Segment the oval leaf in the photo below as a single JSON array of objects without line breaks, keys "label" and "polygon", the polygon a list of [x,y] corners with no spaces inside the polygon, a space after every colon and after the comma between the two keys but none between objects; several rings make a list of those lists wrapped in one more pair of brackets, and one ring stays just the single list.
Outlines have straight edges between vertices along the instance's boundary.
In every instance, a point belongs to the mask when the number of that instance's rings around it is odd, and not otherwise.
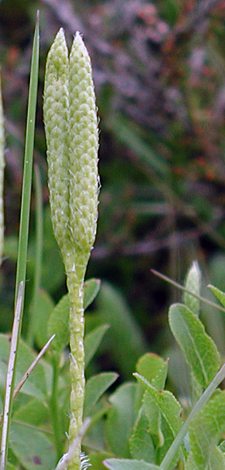
[{"label": "oval leaf", "polygon": [[90,416],[94,410],[95,405],[102,395],[115,381],[119,375],[113,372],[109,372],[107,373],[102,373],[90,378],[87,382],[86,387],[85,393],[84,416]]},{"label": "oval leaf", "polygon": [[111,458],[113,459],[108,459],[103,462],[106,468],[110,470],[162,470],[159,466],[152,464],[146,462],[142,460],[138,460],[120,459],[115,459]]},{"label": "oval leaf", "polygon": [[84,342],[85,358],[85,362],[86,368],[89,363],[94,355],[105,333],[109,327],[108,325],[103,325],[95,329],[86,335],[85,334]]},{"label": "oval leaf", "polygon": [[[192,458],[198,470],[215,469],[225,470],[225,461],[224,456],[221,451],[216,447],[222,435],[225,431],[225,391],[217,390],[212,397],[200,412],[198,413],[190,424],[189,431],[189,440]],[[219,463],[221,467],[218,467]]]},{"label": "oval leaf", "polygon": [[[54,340],[51,346],[54,350],[60,353],[69,343],[69,315],[70,305],[69,294],[67,294],[62,297],[58,303],[54,308],[50,316],[48,323],[48,338],[55,334]],[[84,311],[95,298],[100,288],[100,281],[97,279],[91,279],[84,282]]]},{"label": "oval leaf", "polygon": [[19,460],[22,466],[27,470],[51,470],[55,467],[56,461],[56,451],[52,441],[48,439],[46,435],[39,431],[21,424],[12,422],[9,439],[11,448],[13,452]]},{"label": "oval leaf", "polygon": [[218,351],[214,342],[206,333],[203,325],[196,315],[192,312],[183,304],[173,304],[169,310],[169,319],[170,327],[177,341],[184,353],[187,362],[190,367],[193,374],[198,383],[205,389],[209,384],[219,369],[220,363],[220,357]]},{"label": "oval leaf", "polygon": [[85,280],[84,287],[84,310],[86,310],[89,305],[93,302],[97,295],[100,289],[101,281],[98,279],[93,278],[86,281]]},{"label": "oval leaf", "polygon": [[136,371],[141,375],[145,377],[155,388],[159,389],[163,389],[165,385],[165,381],[167,376],[168,366],[168,361],[164,361],[161,357],[155,354],[151,353],[147,353],[141,357],[136,364]]}]

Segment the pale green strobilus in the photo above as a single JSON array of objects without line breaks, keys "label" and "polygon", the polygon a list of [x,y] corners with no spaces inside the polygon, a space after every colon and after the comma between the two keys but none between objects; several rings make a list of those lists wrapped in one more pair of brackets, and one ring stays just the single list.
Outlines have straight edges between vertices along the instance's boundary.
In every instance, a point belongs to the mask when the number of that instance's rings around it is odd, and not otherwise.
[{"label": "pale green strobilus", "polygon": [[[70,297],[70,343],[71,359],[70,364],[71,386],[69,440],[70,445],[76,440],[82,425],[82,420],[85,384],[84,373],[84,354],[83,337],[84,333],[83,288],[85,272],[96,235],[99,184],[97,164],[98,160],[98,135],[97,116],[90,58],[80,34],[76,32],[69,57],[63,29],[59,29],[48,55],[46,69],[44,95],[44,116],[47,145],[48,175],[52,224],[55,236],[61,251],[65,267],[68,289]],[[80,456],[81,448],[78,444],[68,467],[75,470],[80,470]]]}]

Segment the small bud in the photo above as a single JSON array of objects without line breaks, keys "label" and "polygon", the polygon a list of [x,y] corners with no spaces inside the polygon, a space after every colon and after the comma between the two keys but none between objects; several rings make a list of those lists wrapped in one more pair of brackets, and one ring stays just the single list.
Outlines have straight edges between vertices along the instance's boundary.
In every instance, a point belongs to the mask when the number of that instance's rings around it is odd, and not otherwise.
[{"label": "small bud", "polygon": [[[201,272],[198,264],[195,260],[191,266],[187,274],[185,284],[185,288],[189,291],[196,295],[200,296],[201,278]],[[184,295],[184,302],[187,307],[194,313],[198,316],[199,315],[200,305],[200,300],[194,296],[187,292],[185,292]]]}]

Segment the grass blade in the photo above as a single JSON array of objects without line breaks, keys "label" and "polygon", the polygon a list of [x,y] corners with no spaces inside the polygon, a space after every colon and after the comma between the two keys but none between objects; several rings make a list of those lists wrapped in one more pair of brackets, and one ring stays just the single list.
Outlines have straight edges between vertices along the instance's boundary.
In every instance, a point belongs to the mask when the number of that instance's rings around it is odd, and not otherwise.
[{"label": "grass blade", "polygon": [[13,399],[15,399],[17,395],[26,381],[29,377],[35,367],[45,353],[49,346],[53,340],[55,336],[56,335],[52,335],[45,345],[41,350],[35,359],[27,370],[14,390],[13,395]]},{"label": "grass blade", "polygon": [[189,425],[192,420],[197,413],[202,409],[218,386],[224,380],[225,376],[225,363],[223,365],[210,384],[204,392],[192,410],[182,427],[175,438],[172,444],[162,462],[160,468],[163,470],[168,470],[175,455],[183,441],[184,438],[188,431]]},{"label": "grass blade", "polygon": [[11,410],[12,406],[13,390],[13,384],[15,372],[16,358],[16,354],[18,341],[20,320],[22,309],[23,294],[24,286],[22,281],[19,286],[17,303],[16,304],[14,320],[11,340],[11,344],[7,371],[5,393],[5,397],[3,413],[3,420],[1,442],[1,458],[0,469],[5,470],[6,466],[7,457],[8,449],[8,441],[10,421]]},{"label": "grass blade", "polygon": [[3,197],[4,175],[4,168],[5,164],[4,159],[4,145],[5,141],[4,136],[4,126],[3,109],[1,91],[1,80],[0,83],[0,266],[2,262],[2,258],[4,239],[4,211]]},{"label": "grass blade", "polygon": [[1,456],[0,469],[5,470],[6,468],[8,449],[8,436],[11,416],[12,402],[17,356],[22,321],[24,297],[24,289],[26,277],[26,269],[29,223],[32,174],[35,124],[36,108],[37,96],[38,78],[39,50],[39,18],[38,15],[35,29],[31,65],[28,104],[24,162],[23,181],[21,207],[20,226],[18,249],[18,255],[15,292],[15,316],[9,361],[3,417],[3,423],[1,443]]},{"label": "grass blade", "polygon": [[22,194],[19,238],[17,267],[16,280],[15,299],[17,299],[18,293],[18,286],[22,280],[25,284],[26,272],[27,253],[30,207],[31,188],[32,178],[33,159],[34,139],[35,122],[36,112],[38,80],[39,52],[39,19],[37,16],[37,19],[34,37],[30,75],[29,95],[28,100],[27,121],[26,130],[25,147]]},{"label": "grass blade", "polygon": [[34,335],[34,322],[35,320],[34,315],[36,311],[36,307],[39,297],[39,291],[41,279],[42,258],[43,250],[43,210],[42,193],[41,178],[39,169],[37,165],[35,165],[34,181],[35,185],[35,201],[36,205],[35,210],[36,215],[35,217],[36,221],[36,225],[35,256],[35,261],[34,282],[33,293],[30,307],[29,312],[29,323],[27,337],[28,343],[31,347],[33,345]]}]

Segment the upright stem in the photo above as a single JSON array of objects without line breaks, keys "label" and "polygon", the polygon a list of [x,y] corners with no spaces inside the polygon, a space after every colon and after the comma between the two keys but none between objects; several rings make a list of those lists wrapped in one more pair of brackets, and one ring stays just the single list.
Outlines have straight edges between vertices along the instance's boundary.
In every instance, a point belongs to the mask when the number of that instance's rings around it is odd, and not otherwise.
[{"label": "upright stem", "polygon": [[[84,346],[83,342],[84,332],[84,319],[83,296],[84,273],[85,269],[82,267],[78,268],[72,260],[70,256],[66,263],[67,282],[70,299],[70,348],[71,356],[70,365],[71,387],[70,410],[71,416],[70,420],[69,435],[70,445],[76,439],[82,425],[83,415],[83,409],[85,388],[84,365]],[[80,453],[81,449],[79,444],[76,449],[73,459],[70,463],[69,468],[75,470],[80,470]]]},{"label": "upright stem", "polygon": [[57,452],[58,458],[59,459],[61,458],[63,451],[62,431],[59,417],[58,394],[58,388],[59,366],[59,359],[53,352],[52,357],[53,372],[52,389],[51,403],[52,418],[54,431],[54,435]]}]

